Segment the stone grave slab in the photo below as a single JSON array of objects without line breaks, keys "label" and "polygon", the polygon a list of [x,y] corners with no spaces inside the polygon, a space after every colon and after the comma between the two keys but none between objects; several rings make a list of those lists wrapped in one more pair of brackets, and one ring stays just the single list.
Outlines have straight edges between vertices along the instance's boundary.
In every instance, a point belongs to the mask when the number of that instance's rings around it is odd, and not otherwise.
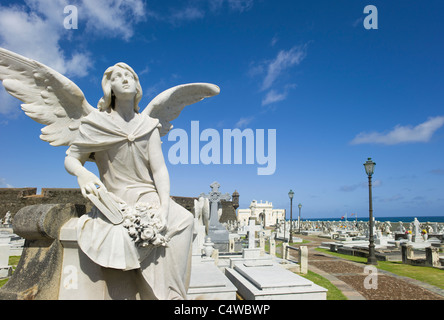
[{"label": "stone grave slab", "polygon": [[325,300],[327,289],[323,288],[304,278],[290,271],[275,263],[271,264],[255,266],[251,266],[242,263],[238,263],[232,268],[225,269],[225,273],[230,280],[237,288],[240,295],[247,300]]},{"label": "stone grave slab", "polygon": [[188,300],[236,300],[236,293],[237,289],[214,263],[212,260],[205,262],[192,263],[191,274],[190,283],[187,295]]}]

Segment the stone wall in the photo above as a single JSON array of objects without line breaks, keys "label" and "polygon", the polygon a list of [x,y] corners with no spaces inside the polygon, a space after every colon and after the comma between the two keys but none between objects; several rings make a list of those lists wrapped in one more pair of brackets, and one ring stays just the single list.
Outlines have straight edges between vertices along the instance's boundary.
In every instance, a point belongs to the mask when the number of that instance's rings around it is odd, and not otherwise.
[{"label": "stone wall", "polygon": [[[66,189],[62,188],[42,188],[42,191],[40,195],[37,194],[37,188],[0,188],[0,218],[3,219],[6,213],[10,211],[13,217],[20,209],[30,205],[45,204],[65,204],[70,203],[74,204],[85,205],[87,210],[90,210],[91,204],[82,195],[79,188]],[[219,222],[226,222],[232,220],[236,221],[236,213],[233,207],[232,201],[222,201],[222,215]],[[194,200],[199,198],[191,197],[172,196],[173,200],[194,214]]]},{"label": "stone wall", "polygon": [[234,209],[232,201],[225,201],[223,200],[221,201],[222,205],[222,214],[219,220],[222,223],[230,221],[237,221],[237,218],[235,209]]},{"label": "stone wall", "polygon": [[41,194],[37,194],[37,188],[0,188],[0,218],[4,218],[5,214],[10,211],[13,217],[21,208],[32,205],[45,204],[69,203],[89,206],[88,201],[82,196],[80,189],[42,188]]},{"label": "stone wall", "polygon": [[[236,216],[236,212],[233,206],[233,205],[232,201],[227,201],[221,200],[222,206],[222,214],[219,220],[222,223],[230,221],[235,221],[237,220]],[[194,200],[198,200],[198,198],[196,197],[186,197],[172,196],[172,199],[177,203],[185,208],[194,214]]]}]

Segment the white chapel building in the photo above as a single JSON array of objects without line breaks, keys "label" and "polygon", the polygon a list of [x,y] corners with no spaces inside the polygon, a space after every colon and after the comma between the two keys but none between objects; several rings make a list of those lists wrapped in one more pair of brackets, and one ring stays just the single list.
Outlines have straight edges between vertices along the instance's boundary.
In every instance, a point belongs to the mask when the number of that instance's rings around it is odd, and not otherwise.
[{"label": "white chapel building", "polygon": [[279,221],[283,221],[285,217],[285,209],[273,209],[272,202],[265,201],[265,202],[253,200],[250,205],[249,209],[238,209],[237,215],[237,219],[240,225],[243,226],[248,225],[248,221],[250,217],[255,218],[262,226],[266,227],[274,225]]}]

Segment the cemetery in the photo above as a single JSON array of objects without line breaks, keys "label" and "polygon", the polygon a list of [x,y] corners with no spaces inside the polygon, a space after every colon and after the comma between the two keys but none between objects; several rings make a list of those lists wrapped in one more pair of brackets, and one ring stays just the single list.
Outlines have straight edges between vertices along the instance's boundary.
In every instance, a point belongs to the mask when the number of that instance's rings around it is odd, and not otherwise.
[{"label": "cemetery", "polygon": [[[315,237],[319,239],[319,247],[331,252],[363,258],[368,257],[368,223],[364,221],[277,220],[277,224],[265,227],[258,214],[251,214],[246,225],[244,219],[221,222],[224,209],[221,203],[230,204],[235,211],[238,207],[239,193],[223,193],[223,186],[213,181],[209,190],[192,199],[188,206],[194,217],[194,228],[190,279],[187,295],[187,300],[326,300],[328,290],[303,277],[311,267],[307,248],[301,237]],[[77,228],[79,217],[84,214],[86,209],[85,205],[40,204],[23,207],[16,213],[6,212],[0,226],[1,248],[1,278],[10,280],[0,290],[0,299],[59,299],[63,300],[82,299],[142,299],[144,293],[138,288],[136,278],[119,279],[117,275],[96,265],[80,250],[77,241]],[[408,265],[429,267],[444,270],[444,224],[433,222],[419,222],[416,218],[410,222],[374,222],[376,257],[378,261],[396,261]],[[22,256],[14,274],[8,263],[9,256]],[[293,231],[291,245],[289,239],[290,229]]]},{"label": "cemetery", "polygon": [[[76,178],[79,189],[42,189],[42,194],[37,196],[35,188],[0,190],[1,217],[0,236],[0,277],[7,280],[0,289],[0,300],[306,300],[327,300],[333,288],[347,299],[370,299],[376,297],[361,289],[376,290],[368,268],[335,258],[334,254],[367,259],[367,265],[376,269],[378,262],[398,262],[409,267],[426,268],[439,272],[444,270],[444,223],[421,222],[416,218],[408,222],[377,221],[372,215],[371,196],[371,179],[375,163],[369,158],[365,165],[369,180],[370,209],[369,221],[311,221],[306,219],[288,220],[285,209],[273,208],[272,202],[252,200],[249,209],[239,208],[239,192],[230,193],[215,180],[194,197],[170,196],[170,179],[161,146],[163,137],[174,127],[170,122],[177,118],[185,107],[220,94],[220,88],[215,84],[200,82],[177,85],[159,93],[140,113],[138,104],[143,96],[138,75],[128,64],[120,62],[106,69],[102,79],[103,96],[95,109],[88,103],[82,91],[69,79],[43,64],[0,47],[0,78],[7,92],[25,103],[22,107],[28,117],[44,125],[40,138],[54,146],[69,146],[64,161],[65,171]],[[425,299],[444,299],[444,290],[429,283],[428,290],[402,281],[400,293],[410,292]],[[275,129],[270,129],[269,134],[268,159],[256,150],[266,167],[258,167],[258,175],[272,175],[275,171]],[[396,279],[384,270],[380,283],[393,283]],[[98,176],[85,166],[86,162],[94,162],[99,172]],[[379,297],[386,299],[393,295],[388,285]],[[21,258],[14,268],[10,265],[10,256]],[[322,279],[322,285],[314,281],[313,273]],[[291,211],[294,192],[290,190]],[[264,144],[260,143],[257,149],[264,151]]]},{"label": "cemetery", "polygon": [[[203,192],[194,203],[194,229],[191,274],[187,298],[191,300],[235,300],[240,298],[249,300],[292,299],[308,299],[325,300],[327,290],[298,275],[307,273],[307,255],[305,247],[293,249],[302,251],[296,264],[288,253],[279,259],[276,255],[276,234],[269,229],[265,230],[254,218],[250,219],[248,225],[238,229],[236,220],[222,225],[219,221],[222,199],[229,200],[232,196],[219,192],[219,183],[213,182],[208,196]],[[80,251],[76,237],[76,230],[78,219],[85,211],[74,205],[49,204],[27,206],[14,215],[14,232],[20,235],[22,248],[21,260],[14,274],[8,282],[0,291],[0,298],[5,299],[80,299],[122,299],[128,296],[140,297],[143,293],[139,291],[134,281],[132,286],[125,285],[123,291],[121,281],[111,272],[105,272]],[[265,241],[269,242],[269,252],[265,251]]]}]

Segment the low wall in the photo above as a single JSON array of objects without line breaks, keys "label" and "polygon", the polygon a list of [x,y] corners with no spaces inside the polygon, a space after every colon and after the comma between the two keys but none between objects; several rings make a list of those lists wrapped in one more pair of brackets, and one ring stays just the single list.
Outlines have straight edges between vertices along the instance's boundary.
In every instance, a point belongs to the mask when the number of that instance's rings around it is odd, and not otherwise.
[{"label": "low wall", "polygon": [[[2,220],[8,211],[12,213],[12,217],[21,209],[27,206],[42,204],[65,204],[69,203],[81,205],[85,205],[88,212],[91,208],[90,202],[83,197],[79,188],[42,188],[41,194],[37,194],[37,188],[0,188],[0,217]],[[221,201],[222,209],[222,214],[220,218],[221,223],[237,220],[232,201]],[[171,198],[176,202],[194,214],[194,200],[199,199],[195,197],[188,197],[172,196]]]}]

